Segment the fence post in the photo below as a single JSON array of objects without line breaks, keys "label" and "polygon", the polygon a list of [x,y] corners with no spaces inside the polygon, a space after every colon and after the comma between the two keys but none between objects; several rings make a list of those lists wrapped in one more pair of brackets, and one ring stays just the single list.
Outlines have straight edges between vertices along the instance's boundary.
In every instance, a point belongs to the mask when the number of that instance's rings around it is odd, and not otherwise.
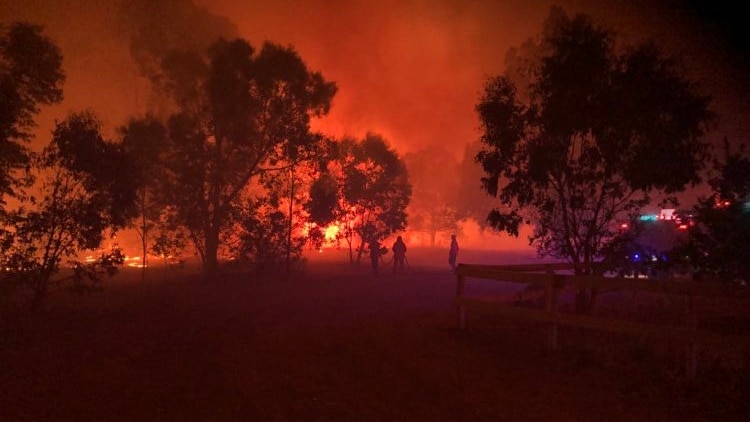
[{"label": "fence post", "polygon": [[697,322],[696,299],[694,294],[691,290],[688,294],[687,313],[686,319],[687,327],[689,331],[686,352],[686,375],[689,381],[694,381],[696,377],[697,367],[697,351],[696,336]]},{"label": "fence post", "polygon": [[549,327],[547,342],[547,349],[550,351],[555,351],[558,347],[558,325],[556,321],[557,306],[558,300],[558,285],[563,285],[559,280],[560,278],[554,274],[554,271],[549,271],[546,273],[550,274],[550,279],[548,283],[546,283],[545,306],[546,311],[554,318]]}]

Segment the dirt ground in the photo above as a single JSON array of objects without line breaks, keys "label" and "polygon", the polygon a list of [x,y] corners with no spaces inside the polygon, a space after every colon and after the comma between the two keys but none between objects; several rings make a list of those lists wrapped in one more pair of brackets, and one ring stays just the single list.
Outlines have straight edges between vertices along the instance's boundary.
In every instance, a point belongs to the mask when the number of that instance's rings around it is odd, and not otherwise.
[{"label": "dirt ground", "polygon": [[[52,296],[43,311],[33,315],[6,313],[0,323],[0,421],[516,421],[750,421],[748,375],[708,364],[699,369],[699,381],[689,386],[682,375],[682,349],[626,337],[561,330],[561,350],[550,354],[543,349],[544,327],[479,312],[468,313],[467,330],[459,331],[455,324],[455,278],[447,267],[445,252],[409,251],[409,272],[393,275],[388,267],[373,276],[366,265],[352,267],[345,263],[345,255],[311,254],[306,272],[289,279],[256,279],[240,273],[206,281],[186,271],[181,274],[152,269],[145,284],[134,271],[122,271],[100,292],[83,296]],[[463,251],[459,261],[520,263],[534,259],[524,254],[486,254]]]}]

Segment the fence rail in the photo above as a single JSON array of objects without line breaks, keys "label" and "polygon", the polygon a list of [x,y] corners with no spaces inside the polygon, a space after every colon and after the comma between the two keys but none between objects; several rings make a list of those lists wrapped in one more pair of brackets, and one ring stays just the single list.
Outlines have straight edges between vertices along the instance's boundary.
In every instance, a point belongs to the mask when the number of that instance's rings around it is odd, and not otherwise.
[{"label": "fence rail", "polygon": [[[698,283],[690,281],[658,281],[638,280],[597,276],[585,276],[555,273],[558,271],[572,271],[572,265],[565,263],[550,264],[491,266],[485,265],[459,264],[456,271],[457,280],[456,299],[457,324],[460,329],[466,328],[466,307],[481,310],[487,310],[505,315],[549,324],[547,347],[552,350],[558,348],[558,325],[579,327],[594,330],[643,335],[658,338],[671,338],[684,343],[686,347],[685,373],[691,381],[696,375],[698,344],[711,343],[732,347],[747,347],[750,343],[748,336],[730,338],[708,331],[698,330],[698,304],[702,299],[713,298],[744,300],[750,298],[750,290],[743,288],[734,288],[718,283]],[[628,290],[634,292],[644,292],[682,297],[685,301],[685,313],[682,325],[666,325],[646,323],[559,311],[559,300],[565,287],[584,288],[594,288],[604,291]],[[534,285],[542,288],[530,293],[537,298],[544,298],[544,309],[513,306],[516,298],[527,293],[502,295],[490,297],[477,297],[466,294],[466,283],[468,278],[476,278]]]}]

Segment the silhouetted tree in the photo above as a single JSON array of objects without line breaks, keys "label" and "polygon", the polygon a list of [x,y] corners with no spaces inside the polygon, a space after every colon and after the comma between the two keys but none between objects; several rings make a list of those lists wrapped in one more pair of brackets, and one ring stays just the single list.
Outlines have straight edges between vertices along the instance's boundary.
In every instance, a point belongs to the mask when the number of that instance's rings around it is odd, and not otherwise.
[{"label": "silhouetted tree", "polygon": [[[668,194],[683,190],[688,183],[697,183],[707,152],[702,136],[711,116],[707,110],[709,99],[696,93],[696,87],[682,76],[674,60],[665,57],[650,43],[618,51],[612,31],[594,24],[586,15],[567,16],[561,9],[553,7],[538,43],[538,58],[526,62],[528,87],[517,87],[506,74],[487,80],[482,97],[476,107],[482,126],[483,150],[476,156],[486,173],[482,181],[487,192],[499,199],[500,207],[492,210],[488,218],[493,227],[517,235],[520,224],[528,219],[536,225],[532,239],[541,254],[570,260],[578,274],[590,274],[606,243],[616,236],[615,219],[624,213],[634,213],[650,200],[649,193],[659,189]],[[582,309],[589,309],[597,293],[581,292]]]},{"label": "silhouetted tree", "polygon": [[159,191],[170,188],[164,184],[165,176],[163,160],[168,148],[165,126],[151,116],[137,119],[133,119],[120,129],[121,139],[121,144],[128,161],[133,165],[133,173],[121,175],[133,180],[133,184],[137,187],[137,198],[135,204],[137,216],[131,223],[140,237],[142,258],[141,264],[142,270],[142,280],[145,280],[146,269],[148,265],[149,239],[150,231],[160,222],[160,214],[165,207]]},{"label": "silhouetted tree", "polygon": [[256,274],[269,273],[283,273],[288,276],[294,267],[303,262],[302,249],[308,238],[305,228],[308,223],[308,217],[305,204],[309,199],[309,191],[310,185],[319,172],[318,163],[325,143],[321,137],[319,141],[308,143],[306,148],[302,148],[287,157],[283,162],[279,162],[275,168],[268,168],[258,176],[261,189],[256,189],[250,194],[244,195],[237,212],[238,216],[235,230],[226,243],[232,251],[231,256],[238,264],[250,266]]},{"label": "silhouetted tree", "polygon": [[457,164],[452,156],[446,150],[434,148],[404,155],[404,161],[408,167],[410,181],[413,186],[412,197],[409,206],[409,230],[426,233],[430,236],[430,246],[435,246],[436,236],[440,233],[448,235],[457,231],[459,219],[455,204],[451,201],[459,189],[459,182],[456,171]]},{"label": "silhouetted tree", "polygon": [[[344,224],[336,219],[343,215],[343,211],[340,207],[341,202],[339,199],[339,186],[337,178],[329,172],[325,171],[312,181],[309,192],[309,197],[308,201],[305,205],[309,218],[308,217],[309,226],[308,239],[313,247],[318,247],[322,246],[326,239],[325,229],[330,226],[334,226],[340,229]],[[338,245],[344,234],[338,231],[334,242]],[[351,248],[350,250],[350,259],[352,259]]]},{"label": "silhouetted tree", "polygon": [[34,126],[34,115],[40,111],[40,106],[58,103],[62,100],[62,85],[64,77],[61,67],[62,57],[59,49],[50,39],[43,35],[41,27],[26,23],[14,23],[7,27],[0,26],[0,218],[4,208],[4,195],[14,195],[17,188],[31,183],[31,180],[12,173],[28,166],[30,157],[26,144],[32,137],[30,131]]},{"label": "silhouetted tree", "polygon": [[750,282],[750,261],[747,254],[750,249],[750,162],[743,145],[738,151],[731,151],[729,144],[725,141],[724,155],[713,162],[716,175],[708,181],[713,190],[712,194],[700,198],[694,209],[695,225],[690,228],[688,244],[677,251],[676,257],[687,256],[693,269],[701,275],[712,276],[720,281],[730,283]]},{"label": "silhouetted tree", "polygon": [[183,256],[184,252],[190,242],[189,237],[184,227],[180,225],[176,210],[174,206],[166,206],[160,210],[158,219],[152,228],[155,232],[149,251],[154,255],[161,257],[166,268],[180,266],[184,263]]},{"label": "silhouetted tree", "polygon": [[[264,238],[271,242],[266,249],[283,249],[285,273],[289,276],[292,265],[302,262],[301,256],[302,248],[308,239],[304,229],[308,219],[305,203],[309,202],[309,192],[312,182],[319,176],[321,168],[325,167],[325,156],[330,142],[318,134],[309,134],[317,139],[304,143],[294,151],[290,152],[284,160],[279,162],[275,168],[264,171],[260,176],[260,183],[264,188],[265,196],[260,200],[250,201],[260,206],[261,214],[270,216],[263,221],[270,224],[273,232],[279,232],[274,226],[278,210],[286,217],[285,237],[270,236]],[[253,239],[254,235],[263,231],[257,227],[259,223],[256,218],[248,220],[251,224],[242,228],[248,233],[242,239],[258,246],[252,248],[242,247],[244,251],[259,250],[263,239]],[[255,267],[273,269],[273,265],[260,265],[256,262]],[[259,257],[264,256],[268,257],[268,254],[255,255]]]},{"label": "silhouetted tree", "polygon": [[368,241],[374,237],[381,241],[390,234],[405,228],[407,220],[406,210],[411,197],[411,187],[406,166],[395,151],[389,147],[385,140],[379,135],[368,133],[363,140],[345,139],[338,143],[329,172],[321,176],[311,189],[310,216],[319,226],[324,227],[331,223],[339,225],[339,235],[345,239],[349,247],[350,262],[354,263],[353,248],[355,236],[359,238],[356,261],[358,263]]},{"label": "silhouetted tree", "polygon": [[[31,292],[31,308],[36,308],[47,295],[51,287],[66,284],[78,289],[90,288],[101,280],[102,275],[112,274],[124,258],[118,250],[106,251],[93,263],[78,262],[77,256],[81,251],[99,248],[105,232],[121,227],[127,222],[129,205],[135,198],[134,188],[113,175],[125,170],[122,166],[128,163],[118,146],[104,140],[100,134],[100,125],[92,113],[79,113],[70,116],[56,126],[51,143],[35,161],[35,168],[43,178],[40,198],[30,197],[21,207],[10,214],[10,220],[14,226],[7,240],[7,253],[2,256],[2,267],[10,270],[12,281]],[[64,258],[70,262],[63,268]]]},{"label": "silhouetted tree", "polygon": [[232,226],[233,211],[239,206],[244,194],[254,198],[253,189],[263,189],[257,178],[263,173],[294,161],[297,153],[320,139],[310,135],[310,118],[327,113],[336,88],[334,84],[325,81],[319,73],[311,72],[293,49],[266,43],[258,53],[244,40],[222,40],[216,42],[205,55],[179,53],[163,64],[166,74],[164,85],[172,94],[181,111],[169,119],[168,132],[172,147],[167,161],[171,175],[170,203],[175,205],[182,224],[187,228],[208,273],[215,272],[221,232]]},{"label": "silhouetted tree", "polygon": [[[301,251],[306,241],[305,237],[298,231],[290,233],[290,217],[280,204],[283,199],[272,194],[268,196],[245,202],[239,220],[240,229],[236,254],[241,264],[248,265],[257,274],[282,273],[288,275],[294,265],[302,261]],[[292,222],[302,221],[296,215],[296,211],[292,213]]]}]

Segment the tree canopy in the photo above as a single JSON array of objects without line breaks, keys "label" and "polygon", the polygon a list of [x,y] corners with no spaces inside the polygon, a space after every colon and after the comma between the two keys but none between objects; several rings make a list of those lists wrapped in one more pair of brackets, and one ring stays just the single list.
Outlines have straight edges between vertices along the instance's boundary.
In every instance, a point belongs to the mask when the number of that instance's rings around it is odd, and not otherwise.
[{"label": "tree canopy", "polygon": [[651,43],[634,46],[616,46],[614,32],[596,24],[586,15],[569,16],[559,8],[553,7],[539,38],[525,44],[525,51],[516,52],[515,66],[506,73],[489,79],[476,107],[481,123],[482,150],[476,155],[485,172],[482,182],[485,190],[500,200],[498,206],[490,212],[489,221],[494,227],[516,235],[520,224],[529,220],[536,226],[532,239],[540,253],[570,260],[579,272],[589,272],[605,246],[616,235],[615,218],[635,212],[650,200],[649,194],[656,190],[671,194],[699,181],[707,152],[703,136],[713,116],[708,108],[710,99],[698,92],[698,87],[684,76],[676,60],[665,56]]},{"label": "tree canopy", "polygon": [[[22,202],[22,206],[8,215],[9,221],[13,226],[3,240],[6,250],[0,257],[2,268],[11,270],[9,280],[32,293],[32,306],[38,306],[53,285],[67,283],[76,288],[90,287],[91,282],[98,282],[102,272],[111,274],[117,264],[122,264],[122,255],[117,251],[107,251],[92,263],[79,262],[78,256],[83,250],[98,250],[107,230],[113,231],[123,226],[128,219],[128,213],[132,208],[128,202],[135,201],[135,187],[129,184],[127,179],[129,160],[124,160],[118,145],[104,139],[100,133],[100,123],[91,112],[73,113],[57,124],[50,143],[34,161],[34,169],[41,181],[39,197],[33,196]],[[64,260],[69,260],[68,267],[72,269],[68,274],[56,276],[64,264]]]},{"label": "tree canopy", "polygon": [[165,183],[164,157],[168,146],[165,126],[154,117],[149,115],[141,118],[134,118],[119,129],[121,148],[132,168],[132,172],[126,176],[132,183],[136,190],[137,199],[133,202],[137,218],[131,222],[141,240],[141,256],[142,280],[145,280],[145,276],[148,265],[148,252],[150,232],[156,226],[164,226],[160,223],[165,212],[164,190],[168,189]]},{"label": "tree canopy", "polygon": [[208,272],[216,271],[220,234],[231,226],[232,211],[242,206],[238,201],[253,188],[262,188],[258,179],[260,175],[299,160],[320,139],[310,134],[310,118],[327,114],[336,85],[326,81],[320,73],[312,72],[292,48],[267,43],[258,51],[242,39],[228,40],[220,39],[203,53],[177,52],[164,61],[164,90],[170,93],[179,110],[169,118],[167,131],[171,147],[166,162],[172,176],[169,203],[174,205],[181,221],[188,230]]},{"label": "tree canopy", "polygon": [[355,239],[359,238],[356,261],[359,262],[366,242],[374,238],[380,241],[389,235],[405,228],[407,221],[406,209],[411,197],[412,189],[405,163],[380,135],[369,133],[362,140],[348,138],[338,142],[335,146],[328,172],[324,173],[311,187],[310,214],[314,222],[323,227],[331,223],[339,225],[339,236],[345,239],[349,246],[350,261],[354,262],[353,247]]},{"label": "tree canopy", "polygon": [[24,23],[14,23],[6,28],[0,26],[0,212],[4,203],[3,196],[15,194],[15,190],[23,181],[12,173],[28,165],[30,158],[26,144],[31,138],[31,130],[34,126],[34,117],[40,110],[40,106],[58,103],[62,100],[62,85],[64,77],[61,67],[62,63],[62,55],[56,44],[44,35],[40,26]]},{"label": "tree canopy", "polygon": [[724,154],[713,162],[714,176],[708,181],[713,191],[710,195],[699,198],[698,204],[694,207],[695,225],[689,230],[689,240],[684,247],[678,249],[676,257],[687,256],[690,264],[698,273],[711,276],[727,283],[750,283],[750,262],[747,258],[747,252],[750,247],[750,161],[743,147],[736,151],[730,150],[729,145],[725,142]]}]

